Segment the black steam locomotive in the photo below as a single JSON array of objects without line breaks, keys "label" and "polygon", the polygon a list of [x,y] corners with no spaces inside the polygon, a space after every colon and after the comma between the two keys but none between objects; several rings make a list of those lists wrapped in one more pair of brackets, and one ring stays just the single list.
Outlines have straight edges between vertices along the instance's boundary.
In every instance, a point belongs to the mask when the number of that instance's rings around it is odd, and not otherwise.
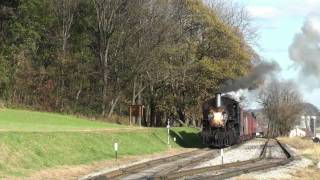
[{"label": "black steam locomotive", "polygon": [[201,134],[204,144],[211,147],[217,147],[219,148],[239,143],[243,140],[252,138],[255,133],[256,123],[254,118],[251,113],[244,113],[240,107],[240,103],[230,97],[226,96],[222,97],[220,93],[217,93],[214,98],[204,102],[202,109],[203,109],[203,120],[202,125],[203,125]]}]

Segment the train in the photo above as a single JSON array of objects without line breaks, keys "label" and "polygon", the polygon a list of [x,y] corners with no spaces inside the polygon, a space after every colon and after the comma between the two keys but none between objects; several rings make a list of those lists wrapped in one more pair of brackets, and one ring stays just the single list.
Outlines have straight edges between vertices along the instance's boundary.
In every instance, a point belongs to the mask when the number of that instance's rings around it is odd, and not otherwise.
[{"label": "train", "polygon": [[257,126],[257,122],[254,113],[249,112],[244,110],[240,107],[240,103],[232,97],[226,95],[222,96],[221,93],[216,93],[214,98],[212,98],[204,102],[202,108],[203,113],[202,126],[201,134],[203,143],[208,147],[221,148],[237,144],[255,137]]}]

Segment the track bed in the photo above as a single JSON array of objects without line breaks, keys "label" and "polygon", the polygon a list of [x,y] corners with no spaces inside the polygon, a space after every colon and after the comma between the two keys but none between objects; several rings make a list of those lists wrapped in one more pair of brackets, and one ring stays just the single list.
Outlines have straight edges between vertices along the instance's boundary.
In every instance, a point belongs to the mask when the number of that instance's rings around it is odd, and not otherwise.
[{"label": "track bed", "polygon": [[239,145],[230,147],[225,149],[225,157],[230,157],[225,159],[224,164],[221,163],[220,149],[201,149],[186,153],[169,157],[154,160],[143,163],[130,166],[92,177],[88,177],[87,180],[122,179],[200,179],[224,179],[247,173],[270,168],[286,164],[292,160],[293,158],[283,145],[274,139],[258,139],[258,138]]}]

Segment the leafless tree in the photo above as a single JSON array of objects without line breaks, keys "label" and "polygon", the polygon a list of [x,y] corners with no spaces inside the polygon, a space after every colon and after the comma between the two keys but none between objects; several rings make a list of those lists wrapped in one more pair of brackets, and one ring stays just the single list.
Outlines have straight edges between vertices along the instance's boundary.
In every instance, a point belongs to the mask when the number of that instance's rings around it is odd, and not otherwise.
[{"label": "leafless tree", "polygon": [[[68,40],[70,37],[70,33],[71,27],[73,23],[74,15],[76,11],[79,4],[79,0],[54,0],[52,1],[51,1],[54,13],[57,17],[59,25],[59,27],[57,31],[58,33],[58,38],[60,42],[61,40],[61,49],[62,53],[58,53],[58,56],[60,60],[60,63],[61,67],[59,68],[59,72],[60,76],[56,77],[58,78],[59,86],[59,90],[58,92],[60,95],[64,93],[65,81],[64,76],[65,78],[65,71],[63,67],[66,62],[67,56],[67,50]],[[56,105],[60,104],[60,110],[63,111],[64,105],[64,101],[57,97],[56,101]]]},{"label": "leafless tree", "polygon": [[256,45],[257,35],[257,28],[253,27],[252,20],[245,6],[233,0],[227,0],[229,1],[221,0],[207,0],[208,5],[213,9],[218,16],[223,22],[231,27],[235,30],[235,32],[244,37],[247,41],[249,43],[252,45]]},{"label": "leafless tree", "polygon": [[[181,18],[176,16],[182,16],[180,7],[181,5],[179,1],[161,0],[154,0],[152,1],[135,1],[136,6],[139,2],[138,12],[135,12],[134,17],[130,23],[130,27],[128,27],[130,34],[126,39],[125,59],[131,65],[130,70],[131,76],[132,94],[131,103],[134,104],[138,103],[138,104],[142,103],[144,92],[148,91],[148,97],[144,96],[144,100],[149,99],[151,105],[146,107],[146,115],[151,118],[150,123],[152,125],[156,124],[155,104],[153,103],[157,97],[157,92],[160,88],[158,86],[169,77],[168,67],[165,65],[165,61],[156,62],[155,59],[160,59],[165,58],[158,53],[160,49],[165,46],[175,37],[176,42],[180,38],[176,36],[176,31],[180,30],[176,19]],[[131,14],[134,10],[130,10]]]},{"label": "leafless tree", "polygon": [[268,135],[273,136],[286,135],[291,129],[297,120],[300,116],[302,111],[301,105],[302,101],[301,96],[295,84],[291,81],[287,81],[281,82],[277,80],[273,80],[273,81],[265,86],[260,92],[259,98],[260,102],[263,107],[263,111],[269,121],[268,124]]},{"label": "leafless tree", "polygon": [[73,21],[75,11],[76,12],[79,2],[79,0],[56,0],[52,1],[54,9],[55,14],[58,18],[59,22],[59,24],[61,27],[60,36],[62,43],[62,50],[64,54],[66,53],[67,43],[68,40],[70,36],[70,31]]},{"label": "leafless tree", "polygon": [[94,5],[96,12],[97,29],[98,33],[99,49],[99,56],[101,63],[103,67],[103,81],[102,104],[102,115],[105,116],[106,112],[108,98],[107,94],[108,88],[108,81],[110,69],[109,65],[112,35],[117,31],[115,31],[117,23],[121,22],[120,18],[125,11],[124,9],[128,0],[93,0]]}]

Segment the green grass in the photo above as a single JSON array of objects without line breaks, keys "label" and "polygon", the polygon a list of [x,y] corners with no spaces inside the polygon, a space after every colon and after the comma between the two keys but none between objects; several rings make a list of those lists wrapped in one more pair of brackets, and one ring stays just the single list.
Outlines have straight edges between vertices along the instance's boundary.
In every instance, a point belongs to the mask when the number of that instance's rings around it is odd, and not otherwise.
[{"label": "green grass", "polygon": [[[5,178],[9,178],[14,176],[21,177],[27,176],[31,173],[48,168],[52,168],[67,165],[73,165],[88,164],[98,161],[114,159],[113,142],[119,142],[119,158],[129,155],[141,155],[164,151],[168,149],[167,140],[167,128],[145,128],[142,130],[123,131],[122,127],[128,127],[115,124],[99,122],[75,117],[50,113],[21,110],[4,109],[0,109],[0,179]],[[171,141],[173,148],[188,147],[201,147],[200,137],[198,135],[198,130],[189,128],[173,128],[170,133],[171,138],[176,137],[178,142]],[[112,128],[116,131],[72,131],[75,130],[94,130],[102,128]]]},{"label": "green grass", "polygon": [[[96,161],[106,160],[114,158],[113,143],[118,141],[119,145],[119,157],[126,155],[141,155],[164,151],[168,148],[167,144],[167,132],[165,128],[155,128],[150,130],[131,132],[56,132],[0,132],[0,179],[5,177],[16,176],[25,176],[32,172],[43,169],[65,165],[72,165],[87,164]],[[198,130],[187,128],[175,128],[171,131],[171,135],[177,137],[177,143],[171,142],[174,148],[183,147],[198,147],[200,139],[197,134]]]},{"label": "green grass", "polygon": [[53,113],[40,112],[23,110],[4,109],[0,109],[0,130],[23,131],[61,131],[72,130],[87,129],[108,128],[127,127],[121,125],[101,122],[89,120],[67,115],[61,115]]}]

